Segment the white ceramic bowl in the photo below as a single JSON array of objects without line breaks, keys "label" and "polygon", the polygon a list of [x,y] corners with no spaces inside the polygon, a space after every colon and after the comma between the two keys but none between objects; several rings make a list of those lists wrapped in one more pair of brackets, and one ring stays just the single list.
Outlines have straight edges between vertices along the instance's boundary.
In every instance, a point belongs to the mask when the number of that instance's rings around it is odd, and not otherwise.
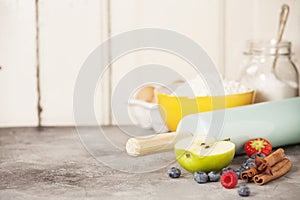
[{"label": "white ceramic bowl", "polygon": [[133,121],[142,128],[149,129],[153,128],[157,133],[162,132],[167,132],[169,131],[165,124],[164,120],[162,118],[160,113],[158,109],[158,104],[154,103],[147,103],[149,102],[133,99],[131,99],[129,103],[129,112],[131,116]]}]

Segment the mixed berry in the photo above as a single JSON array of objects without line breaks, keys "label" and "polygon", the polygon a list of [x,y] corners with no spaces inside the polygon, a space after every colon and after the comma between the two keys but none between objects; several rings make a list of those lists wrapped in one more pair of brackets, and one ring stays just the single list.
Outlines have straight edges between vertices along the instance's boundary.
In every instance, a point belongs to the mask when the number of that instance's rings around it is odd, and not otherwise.
[{"label": "mixed berry", "polygon": [[208,182],[208,176],[206,172],[200,171],[198,171],[194,173],[194,179],[196,182],[200,184],[200,183],[204,183]]},{"label": "mixed berry", "polygon": [[222,174],[220,181],[223,187],[227,188],[228,189],[234,188],[237,185],[238,181],[238,177],[234,171],[230,170]]},{"label": "mixed berry", "polygon": [[177,167],[173,167],[169,169],[168,172],[168,176],[171,178],[179,178],[181,174],[181,173],[180,169],[176,168]]},{"label": "mixed berry", "polygon": [[245,185],[241,185],[238,189],[238,194],[243,197],[246,197],[250,195],[250,191],[249,187]]},{"label": "mixed berry", "polygon": [[234,169],[230,167],[226,167],[220,170],[222,171],[221,172],[220,171],[221,175],[228,171],[234,171]]},{"label": "mixed berry", "polygon": [[214,172],[216,171],[212,171],[208,173],[208,178],[210,182],[215,182],[219,181],[220,177],[220,173]]},{"label": "mixed berry", "polygon": [[[255,165],[255,158],[258,156],[265,158],[266,156],[261,153],[257,153],[259,154],[254,154],[244,162],[243,162],[239,168],[235,169],[231,167],[226,167],[222,169],[218,172],[214,171],[207,173],[203,171],[198,171],[193,174],[194,179],[197,183],[201,184],[209,182],[215,182],[220,181],[223,187],[229,189],[234,188],[237,184],[240,177],[241,172],[242,172],[251,168]],[[237,191],[240,196],[245,197],[250,195],[250,191],[249,187],[245,185],[241,185],[238,189],[238,191]],[[168,170],[168,176],[172,178],[179,178],[181,174],[181,172],[178,168],[174,167],[173,167]]]}]

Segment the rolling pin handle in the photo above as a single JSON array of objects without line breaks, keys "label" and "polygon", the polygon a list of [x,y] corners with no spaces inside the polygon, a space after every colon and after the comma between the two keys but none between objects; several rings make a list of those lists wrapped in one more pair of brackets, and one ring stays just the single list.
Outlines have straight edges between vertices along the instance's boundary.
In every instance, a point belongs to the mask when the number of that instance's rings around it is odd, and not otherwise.
[{"label": "rolling pin handle", "polygon": [[192,134],[188,132],[172,132],[168,133],[162,133],[158,134],[139,137],[130,138],[127,142],[126,145],[126,151],[128,155],[133,156],[138,156],[156,153],[172,150],[177,142],[182,139],[183,139],[193,135]]}]

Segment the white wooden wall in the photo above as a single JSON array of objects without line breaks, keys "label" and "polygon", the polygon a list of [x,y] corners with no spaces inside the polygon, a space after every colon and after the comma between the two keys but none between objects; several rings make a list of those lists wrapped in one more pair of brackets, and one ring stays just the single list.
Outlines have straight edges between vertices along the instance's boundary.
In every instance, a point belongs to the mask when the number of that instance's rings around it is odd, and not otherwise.
[{"label": "white wooden wall", "polygon": [[292,49],[295,54],[293,58],[299,70],[300,68],[300,0],[263,0],[265,1],[257,0],[227,0],[226,2],[225,41],[225,55],[226,77],[231,78],[236,78],[238,65],[243,58],[242,53],[246,40],[250,38],[261,38],[263,39],[276,38],[279,20],[279,16],[281,5],[286,2],[290,7],[290,12],[283,38],[291,41],[293,46]]},{"label": "white wooden wall", "polygon": [[10,0],[0,0],[0,66],[3,68],[0,71],[0,126],[27,126],[33,126],[37,125],[37,119],[36,100],[37,96],[36,91],[36,84],[35,69],[36,65],[35,34],[35,4],[33,0],[12,1]]},{"label": "white wooden wall", "polygon": [[[81,65],[91,51],[107,38],[110,31],[112,35],[138,28],[149,27],[164,28],[176,31],[193,39],[205,49],[225,77],[231,79],[237,78],[237,71],[242,59],[242,53],[246,40],[252,38],[274,38],[277,31],[279,10],[282,3],[288,3],[291,7],[290,14],[284,37],[293,42],[294,59],[300,68],[300,0],[192,0],[187,1],[181,0],[110,0],[61,0],[39,0],[39,53],[41,80],[42,125],[48,126],[59,125],[74,125],[72,105],[72,99],[75,80]],[[35,0],[0,0],[0,65],[2,69],[0,73],[0,126],[33,126],[37,125],[36,63],[36,30],[35,15],[36,7]],[[121,58],[113,64],[112,87],[116,85],[122,76],[129,70],[144,64],[155,63],[169,66],[188,77],[193,78],[195,74],[191,67],[175,56],[160,52],[152,51],[140,51]],[[102,86],[97,90],[95,99],[96,113],[99,123],[108,124],[108,84]],[[111,24],[106,23],[111,20]]]},{"label": "white wooden wall", "polygon": [[91,51],[99,45],[101,41],[101,22],[100,1],[96,0],[40,0],[39,6],[40,20],[40,50],[41,82],[42,105],[43,109],[42,116],[42,121],[44,125],[73,125],[73,92],[76,79],[81,66]]}]

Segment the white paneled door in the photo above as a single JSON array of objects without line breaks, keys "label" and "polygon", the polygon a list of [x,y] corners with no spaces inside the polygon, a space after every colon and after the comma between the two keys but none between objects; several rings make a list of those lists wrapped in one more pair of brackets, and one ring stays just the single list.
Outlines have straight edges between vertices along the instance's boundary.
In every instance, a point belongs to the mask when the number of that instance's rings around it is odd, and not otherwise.
[{"label": "white paneled door", "polygon": [[0,64],[1,68],[0,73],[0,126],[37,126],[37,104],[36,81],[36,46],[35,39],[36,35],[35,20],[35,2],[31,0],[14,1],[8,0],[0,0]]},{"label": "white paneled door", "polygon": [[[90,53],[100,44],[102,35],[101,30],[101,2],[97,0],[39,0],[39,14],[40,44],[41,89],[41,104],[43,109],[42,116],[42,124],[47,126],[62,125],[74,125],[73,114],[73,93],[75,82],[81,66]],[[101,115],[101,110],[95,114]]]}]

